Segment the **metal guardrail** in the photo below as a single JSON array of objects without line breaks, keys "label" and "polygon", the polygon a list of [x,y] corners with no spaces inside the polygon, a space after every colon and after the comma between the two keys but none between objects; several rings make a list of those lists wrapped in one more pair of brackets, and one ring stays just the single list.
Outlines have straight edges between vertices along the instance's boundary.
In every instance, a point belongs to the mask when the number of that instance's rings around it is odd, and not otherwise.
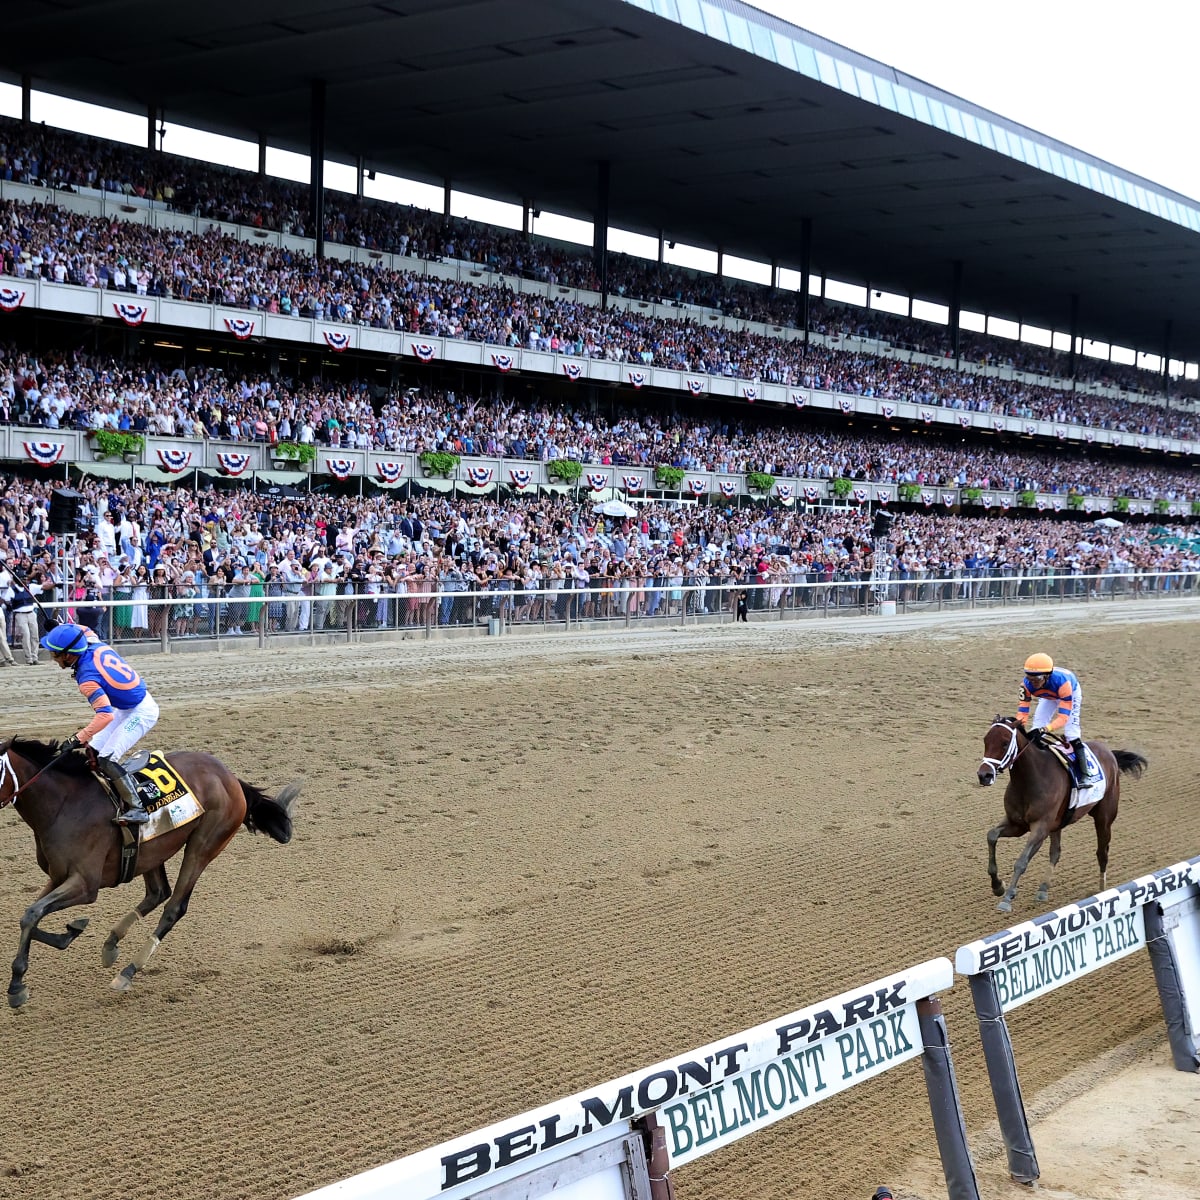
[{"label": "metal guardrail", "polygon": [[1013,573],[891,578],[877,596],[868,572],[839,572],[828,578],[749,584],[678,583],[662,576],[644,577],[633,586],[508,589],[262,595],[174,595],[134,601],[120,589],[106,599],[46,602],[46,606],[90,626],[113,645],[170,648],[227,642],[264,646],[270,641],[313,644],[395,634],[501,633],[516,629],[556,630],[637,628],[795,620],[880,612],[880,600],[894,604],[896,613],[1042,607],[1200,594],[1200,571],[1144,572],[1094,575]]}]

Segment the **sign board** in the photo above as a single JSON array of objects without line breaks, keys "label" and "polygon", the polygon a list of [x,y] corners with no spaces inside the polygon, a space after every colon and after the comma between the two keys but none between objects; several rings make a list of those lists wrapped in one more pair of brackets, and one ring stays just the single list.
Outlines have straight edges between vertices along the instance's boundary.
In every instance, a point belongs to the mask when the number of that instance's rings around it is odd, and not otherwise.
[{"label": "sign board", "polygon": [[1007,1011],[1145,947],[1146,942],[1143,906],[1153,900],[1166,905],[1184,897],[1191,886],[1200,882],[1200,857],[1174,865],[959,948],[956,957],[956,971],[967,976],[990,971],[996,984],[1003,1012]]}]

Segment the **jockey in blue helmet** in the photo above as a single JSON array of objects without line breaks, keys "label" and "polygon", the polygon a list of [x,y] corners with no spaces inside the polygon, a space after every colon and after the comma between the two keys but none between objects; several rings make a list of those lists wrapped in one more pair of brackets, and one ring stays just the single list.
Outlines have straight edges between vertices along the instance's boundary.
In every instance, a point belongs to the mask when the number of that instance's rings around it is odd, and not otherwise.
[{"label": "jockey in blue helmet", "polygon": [[93,709],[93,718],[83,729],[62,743],[61,749],[68,750],[89,746],[96,753],[98,767],[111,782],[125,808],[115,823],[138,825],[148,820],[130,776],[119,761],[157,722],[160,710],[137,671],[115,650],[101,641],[91,629],[77,624],[60,624],[42,636],[40,643],[63,669],[71,668],[81,694]]}]

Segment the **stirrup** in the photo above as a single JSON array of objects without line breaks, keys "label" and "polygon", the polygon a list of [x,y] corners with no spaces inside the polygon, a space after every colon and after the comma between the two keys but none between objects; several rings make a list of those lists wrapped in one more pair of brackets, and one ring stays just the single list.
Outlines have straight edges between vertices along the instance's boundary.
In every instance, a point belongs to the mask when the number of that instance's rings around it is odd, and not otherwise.
[{"label": "stirrup", "polygon": [[115,825],[138,826],[146,824],[150,818],[150,814],[143,808],[137,807],[124,810],[112,819]]}]

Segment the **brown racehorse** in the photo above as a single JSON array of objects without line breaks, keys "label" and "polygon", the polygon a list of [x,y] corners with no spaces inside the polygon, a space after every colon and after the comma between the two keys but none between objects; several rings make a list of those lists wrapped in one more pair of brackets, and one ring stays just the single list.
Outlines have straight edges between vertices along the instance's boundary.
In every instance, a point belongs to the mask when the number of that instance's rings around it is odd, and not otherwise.
[{"label": "brown racehorse", "polygon": [[[56,745],[16,736],[0,743],[0,810],[13,802],[19,815],[34,831],[38,864],[50,879],[21,919],[19,944],[7,993],[9,1006],[19,1008],[29,997],[24,981],[32,941],[63,950],[87,927],[88,918],[77,918],[60,935],[41,931],[38,924],[50,913],[96,901],[100,888],[117,886],[121,836],[113,823],[114,805],[89,767],[85,752],[76,751],[58,759]],[[104,966],[117,962],[118,944],[140,918],[167,903],[152,937],[112,982],[113,990],[126,992],[138,971],[144,969],[163,938],[185,914],[197,879],[243,824],[286,845],[292,834],[291,808],[301,785],[289,784],[274,797],[240,780],[211,754],[181,751],[167,756],[169,763],[181,773],[204,810],[199,818],[142,845],[135,870],[145,881],[145,897],[110,932],[101,952]],[[181,850],[185,852],[173,891],[169,882],[165,863]]]},{"label": "brown racehorse", "polygon": [[[1006,768],[1010,774],[1004,797],[1005,821],[988,831],[988,870],[994,895],[1002,897],[997,910],[1010,913],[1020,877],[1048,835],[1050,839],[1049,870],[1037,893],[1037,900],[1046,901],[1061,849],[1061,830],[1067,822],[1090,812],[1095,824],[1101,890],[1105,889],[1111,827],[1117,816],[1121,773],[1139,777],[1148,764],[1144,757],[1128,750],[1111,750],[1101,741],[1088,742],[1104,773],[1107,785],[1098,803],[1067,809],[1073,782],[1055,755],[1041,745],[1039,737],[1029,737],[1013,717],[997,716],[984,737],[984,757],[977,772],[980,785],[991,786]],[[1016,837],[1027,833],[1026,846],[1015,862],[1012,880],[1006,890],[996,868],[996,844],[1001,837]]]}]

